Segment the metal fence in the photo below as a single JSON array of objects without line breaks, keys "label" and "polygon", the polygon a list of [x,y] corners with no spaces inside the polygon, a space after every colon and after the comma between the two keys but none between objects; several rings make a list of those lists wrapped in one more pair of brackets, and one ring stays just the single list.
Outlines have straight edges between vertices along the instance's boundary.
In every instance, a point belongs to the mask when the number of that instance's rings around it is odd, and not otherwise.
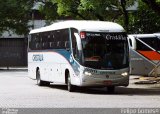
[{"label": "metal fence", "polygon": [[27,66],[27,42],[25,38],[0,38],[0,67],[14,67]]}]

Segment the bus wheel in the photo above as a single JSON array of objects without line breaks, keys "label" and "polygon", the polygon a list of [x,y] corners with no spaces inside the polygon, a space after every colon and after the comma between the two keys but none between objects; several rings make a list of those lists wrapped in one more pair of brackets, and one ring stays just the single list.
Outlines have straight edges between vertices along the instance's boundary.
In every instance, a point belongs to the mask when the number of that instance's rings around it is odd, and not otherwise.
[{"label": "bus wheel", "polygon": [[69,72],[68,74],[67,85],[67,87],[69,92],[73,92],[75,88],[74,85],[71,84],[71,80]]},{"label": "bus wheel", "polygon": [[45,82],[41,80],[40,75],[40,70],[38,69],[36,73],[37,85],[40,86],[44,86],[45,84]]},{"label": "bus wheel", "polygon": [[108,86],[107,88],[107,92],[110,93],[114,93],[115,91],[115,86]]}]

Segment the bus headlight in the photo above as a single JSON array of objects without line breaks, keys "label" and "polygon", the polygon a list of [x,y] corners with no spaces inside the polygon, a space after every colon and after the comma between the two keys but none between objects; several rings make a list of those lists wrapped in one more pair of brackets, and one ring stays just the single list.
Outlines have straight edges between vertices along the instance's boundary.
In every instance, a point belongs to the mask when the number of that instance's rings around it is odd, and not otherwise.
[{"label": "bus headlight", "polygon": [[124,76],[127,76],[128,74],[128,72],[125,72],[120,75]]},{"label": "bus headlight", "polygon": [[89,76],[93,75],[89,72],[85,71],[84,74],[88,76]]}]

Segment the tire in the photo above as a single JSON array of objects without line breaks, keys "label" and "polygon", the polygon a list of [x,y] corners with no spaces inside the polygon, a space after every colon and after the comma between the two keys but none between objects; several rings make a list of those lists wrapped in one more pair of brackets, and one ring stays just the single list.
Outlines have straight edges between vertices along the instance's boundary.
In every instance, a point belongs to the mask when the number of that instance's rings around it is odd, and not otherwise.
[{"label": "tire", "polygon": [[115,86],[108,86],[107,88],[107,92],[110,93],[114,93],[115,91]]},{"label": "tire", "polygon": [[40,72],[39,68],[36,72],[37,85],[40,86],[45,86],[46,84],[46,82],[41,80],[40,76]]},{"label": "tire", "polygon": [[70,75],[68,72],[67,84],[67,88],[69,92],[73,92],[75,88],[75,86],[71,84],[71,80]]}]

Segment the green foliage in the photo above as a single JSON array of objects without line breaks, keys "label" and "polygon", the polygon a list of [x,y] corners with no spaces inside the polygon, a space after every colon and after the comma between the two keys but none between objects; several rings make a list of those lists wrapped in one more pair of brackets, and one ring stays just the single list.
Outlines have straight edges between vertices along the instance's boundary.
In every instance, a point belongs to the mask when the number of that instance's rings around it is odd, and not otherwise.
[{"label": "green foliage", "polygon": [[[159,32],[160,27],[159,22],[160,24],[160,19],[158,15],[154,11],[150,9],[151,5],[150,4],[146,5],[148,2],[143,2],[147,0],[138,0],[139,2],[139,7],[138,11],[127,11],[126,8],[133,5],[135,1],[136,0],[8,0],[4,1],[5,0],[0,0],[0,33],[3,31],[11,29],[17,33],[20,34],[27,34],[29,26],[28,25],[28,21],[31,20],[31,15],[33,4],[34,1],[36,2],[40,1],[44,4],[39,7],[40,12],[44,15],[46,20],[52,21],[56,20],[65,19],[65,17],[70,17],[70,19],[75,19],[92,20],[96,20],[113,21],[118,23],[125,27],[129,32],[130,33],[144,33]],[[159,5],[160,4],[160,0],[155,0],[157,5]]]},{"label": "green foliage", "polygon": [[16,33],[19,34],[27,34],[28,32],[28,22],[30,18],[31,7],[33,6],[33,0],[7,0],[3,1],[5,0],[0,0],[0,33],[4,32],[2,31],[7,31],[11,29],[12,30]]},{"label": "green foliage", "polygon": [[73,18],[74,19],[81,19],[79,18],[84,19],[85,17],[81,14],[79,13],[78,8],[80,4],[80,0],[51,0],[54,2],[55,1],[57,4],[58,8],[57,9],[57,13],[61,16],[69,16]]},{"label": "green foliage", "polygon": [[59,15],[66,15],[70,14],[70,11],[75,10],[76,10],[77,6],[76,8],[77,4],[78,1],[79,3],[79,0],[52,0],[54,3],[54,1],[58,4],[58,8],[57,11]]},{"label": "green foliage", "polygon": [[139,0],[139,4],[138,11],[134,13],[130,14],[130,33],[151,33],[160,32],[160,16],[146,5],[146,4],[140,1]]},{"label": "green foliage", "polygon": [[157,3],[160,3],[160,0],[156,0]]},{"label": "green foliage", "polygon": [[[73,18],[71,19],[76,19],[93,20],[114,20],[117,16],[118,15],[123,15],[122,9],[119,0],[47,0],[52,2],[52,5],[56,4],[56,6],[54,6],[54,9],[50,9],[50,12],[54,11],[53,10],[57,12],[59,16],[69,16]],[[133,4],[134,0],[127,0],[126,5],[127,6],[129,6]],[[48,11],[49,10],[45,10],[47,16]],[[115,10],[116,10],[116,12],[115,14]],[[119,12],[117,12],[117,11],[121,11]],[[53,20],[55,19],[53,18],[52,18]]]},{"label": "green foliage", "polygon": [[91,20],[93,19],[96,20],[108,20],[109,18],[109,16],[114,16],[112,15],[108,15],[107,13],[109,10],[112,11],[114,7],[114,5],[115,7],[117,3],[118,5],[118,1],[108,0],[81,0],[80,4],[78,8],[79,12],[83,14],[86,17]]},{"label": "green foliage", "polygon": [[47,1],[46,0],[45,5],[41,5],[39,8],[39,12],[40,11],[42,15],[44,15],[46,20],[50,22],[51,21],[57,19],[58,19],[59,16],[57,12],[57,3],[53,3],[52,1]]}]

